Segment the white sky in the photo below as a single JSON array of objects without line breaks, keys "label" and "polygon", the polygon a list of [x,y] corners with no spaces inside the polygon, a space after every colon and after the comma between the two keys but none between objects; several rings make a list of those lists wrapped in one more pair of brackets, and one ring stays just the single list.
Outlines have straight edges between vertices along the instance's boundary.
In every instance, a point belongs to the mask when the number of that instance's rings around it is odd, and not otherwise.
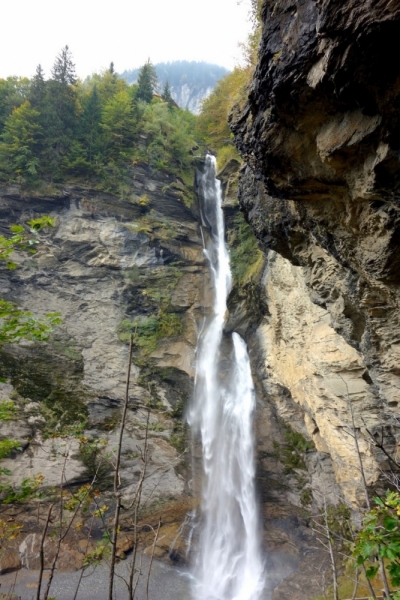
[{"label": "white sky", "polygon": [[244,42],[251,27],[247,17],[250,0],[243,0],[239,6],[237,0],[117,0],[106,2],[102,0],[0,0],[0,12],[2,24],[0,38],[0,77],[14,75],[31,77],[40,62],[47,78],[58,52],[67,44],[72,52],[78,77],[83,77],[107,67],[113,61],[117,72],[141,66],[149,57],[153,63],[175,60],[203,60],[231,68],[240,60],[239,42]]}]

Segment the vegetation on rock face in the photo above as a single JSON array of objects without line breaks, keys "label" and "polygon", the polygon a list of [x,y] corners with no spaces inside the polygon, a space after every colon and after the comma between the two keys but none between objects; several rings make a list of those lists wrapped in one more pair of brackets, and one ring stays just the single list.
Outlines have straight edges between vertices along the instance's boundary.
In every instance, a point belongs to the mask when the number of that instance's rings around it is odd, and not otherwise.
[{"label": "vegetation on rock face", "polygon": [[[31,312],[19,309],[15,304],[0,297],[0,347],[6,343],[15,343],[22,339],[40,341],[47,340],[52,326],[60,323],[60,313],[47,313],[45,320],[40,320],[33,316]],[[38,242],[37,235],[40,230],[54,224],[53,220],[46,216],[38,219],[34,219],[28,222],[26,227],[22,225],[13,225],[11,228],[11,236],[7,238],[4,236],[0,236],[0,261],[6,263],[7,268],[12,269],[16,268],[16,263],[10,260],[13,252],[18,251],[26,251],[34,253],[34,245]]]},{"label": "vegetation on rock face", "polygon": [[139,348],[142,356],[150,354],[157,348],[158,342],[162,339],[180,335],[183,330],[183,325],[181,319],[177,313],[167,313],[161,310],[157,315],[151,315],[147,317],[137,317],[132,320],[123,320],[119,329],[119,337],[121,341],[128,342],[132,333],[135,345]]},{"label": "vegetation on rock face", "polygon": [[253,322],[259,321],[266,309],[262,290],[261,279],[264,267],[264,256],[258,245],[257,241],[251,228],[245,221],[242,213],[237,213],[233,219],[232,223],[227,232],[227,237],[230,250],[230,261],[234,284],[229,300],[229,306],[232,307],[237,303],[245,303],[247,315],[251,315]]},{"label": "vegetation on rock face", "polygon": [[[292,429],[286,422],[284,425],[284,444],[279,444],[278,442],[274,442],[274,453],[277,459],[283,463],[284,467],[284,472],[287,474],[293,473],[297,469],[306,469],[304,457],[307,451],[314,448],[313,442],[309,440],[306,440],[302,434]],[[306,502],[307,505],[310,502]]]},{"label": "vegetation on rock face", "polygon": [[227,233],[230,250],[230,255],[232,274],[235,281],[240,285],[244,284],[259,276],[262,269],[264,260],[263,253],[259,247],[253,231],[246,222],[242,213],[237,213],[233,220],[233,227],[229,229]]},{"label": "vegetation on rock face", "polygon": [[[5,400],[0,400],[0,423],[5,421],[9,421],[13,420],[16,416],[16,408],[14,402]],[[0,440],[0,460],[7,457],[11,454],[13,450],[21,450],[21,446],[19,441],[17,440],[7,438]],[[1,468],[0,471],[1,474]]]},{"label": "vegetation on rock face", "polygon": [[[374,497],[375,506],[364,516],[362,528],[357,537],[353,553],[357,560],[357,565],[367,565],[366,576],[372,580],[378,573],[380,567],[377,558],[383,559],[390,578],[390,582],[393,588],[400,588],[400,495],[398,491],[391,491],[387,490],[385,497]],[[400,590],[393,593],[392,598],[396,600],[400,600]]]}]

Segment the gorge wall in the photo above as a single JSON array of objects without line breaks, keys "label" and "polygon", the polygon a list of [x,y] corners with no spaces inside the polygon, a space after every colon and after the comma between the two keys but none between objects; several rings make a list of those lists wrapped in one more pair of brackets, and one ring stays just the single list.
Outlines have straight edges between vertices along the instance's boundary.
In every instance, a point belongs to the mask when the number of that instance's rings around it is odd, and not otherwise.
[{"label": "gorge wall", "polygon": [[[147,409],[151,412],[148,433],[149,459],[143,493],[143,512],[152,516],[156,523],[161,507],[163,511],[163,527],[158,553],[165,556],[190,505],[187,470],[187,442],[183,414],[186,404],[192,394],[193,366],[198,327],[207,303],[207,280],[204,276],[204,258],[195,199],[191,207],[183,201],[188,188],[170,174],[154,173],[147,165],[136,165],[130,172],[129,192],[122,198],[89,187],[67,186],[27,194],[17,186],[0,189],[0,230],[8,237],[10,225],[46,213],[55,219],[55,226],[43,232],[36,254],[16,253],[18,266],[13,272],[2,266],[0,276],[2,295],[38,317],[54,311],[61,312],[62,324],[55,328],[48,342],[4,345],[1,352],[1,399],[13,399],[17,409],[16,419],[1,423],[0,436],[19,440],[21,449],[2,461],[2,466],[12,473],[4,478],[3,484],[20,485],[24,478],[42,474],[44,487],[58,486],[62,475],[64,487],[72,489],[91,480],[97,468],[102,465],[98,483],[106,495],[112,488],[112,463],[116,451],[122,403],[124,398],[130,333],[135,337],[128,415],[122,449],[121,478],[124,497],[129,498],[135,493],[142,467],[141,456],[145,444]],[[24,531],[16,541],[17,546],[26,535],[38,531],[33,508],[25,508]],[[68,427],[80,427],[84,429],[75,437],[68,436]],[[25,566],[36,564],[34,554],[23,559]],[[97,449],[89,455],[84,445],[95,445]],[[108,506],[112,512],[113,501],[110,496]],[[132,546],[132,535],[126,549]]]},{"label": "gorge wall", "polygon": [[[246,107],[231,114],[231,127],[244,162],[239,178],[239,202],[266,255],[266,265],[261,283],[267,309],[262,319],[248,326],[247,335],[252,350],[253,364],[261,392],[268,397],[270,416],[263,421],[259,441],[265,453],[264,466],[267,477],[274,481],[272,440],[263,440],[262,431],[271,430],[271,416],[276,419],[273,429],[288,425],[316,447],[306,453],[308,479],[303,488],[303,501],[320,504],[324,495],[333,504],[345,501],[355,514],[366,504],[352,426],[352,411],[367,483],[371,490],[386,490],[392,466],[383,452],[374,444],[377,440],[396,459],[400,440],[399,417],[399,292],[400,274],[399,132],[400,72],[393,54],[400,31],[400,4],[391,1],[327,0],[265,0],[262,14],[263,26],[259,58]],[[303,596],[293,593],[275,598]],[[267,404],[260,400],[261,414]],[[300,503],[292,494],[291,503]]]}]

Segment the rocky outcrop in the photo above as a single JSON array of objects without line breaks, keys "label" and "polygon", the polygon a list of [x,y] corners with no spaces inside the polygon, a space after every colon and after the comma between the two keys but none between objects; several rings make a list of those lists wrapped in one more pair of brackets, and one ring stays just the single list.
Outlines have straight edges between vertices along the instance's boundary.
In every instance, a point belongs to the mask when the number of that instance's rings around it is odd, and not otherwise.
[{"label": "rocky outcrop", "polygon": [[[388,453],[395,453],[398,439],[398,394],[400,383],[398,367],[400,230],[398,185],[399,173],[398,148],[400,75],[396,61],[390,60],[400,31],[400,8],[394,2],[347,0],[345,4],[334,1],[274,2],[266,0],[263,12],[264,25],[258,63],[245,112],[233,116],[231,125],[245,162],[240,179],[240,203],[263,248],[270,253],[265,283],[270,315],[258,332],[270,381],[285,387],[296,408],[301,408],[300,419],[294,419],[297,429],[313,439],[319,451],[330,453],[343,495],[356,507],[364,502],[356,456],[350,434],[352,409],[361,441],[362,458],[369,485],[376,485],[387,465],[384,455],[374,447],[372,436],[382,435]],[[277,409],[285,420],[292,420],[292,408],[281,405]]]},{"label": "rocky outcrop", "polygon": [[[356,513],[366,503],[354,437],[358,437],[363,468],[371,493],[389,486],[386,475],[393,465],[374,442],[383,443],[386,452],[397,461],[400,436],[398,417],[400,374],[398,367],[400,278],[399,118],[400,70],[393,58],[400,29],[400,4],[386,0],[300,0],[265,0],[262,13],[263,27],[258,61],[245,110],[231,114],[231,127],[244,162],[239,177],[239,203],[267,258],[262,284],[266,308],[262,320],[247,326],[247,337],[259,390],[258,425],[260,485],[265,491],[266,514],[273,515],[273,498],[280,495],[290,514],[300,504],[313,511],[324,495],[331,505],[344,501]],[[313,445],[302,457],[309,474],[290,480],[290,455],[282,449],[287,425]],[[318,593],[310,588],[311,576],[300,590],[295,579],[308,570],[304,563],[296,575],[287,577],[275,590],[273,598],[309,598]],[[296,526],[288,536],[301,550],[302,542],[294,539]]]}]

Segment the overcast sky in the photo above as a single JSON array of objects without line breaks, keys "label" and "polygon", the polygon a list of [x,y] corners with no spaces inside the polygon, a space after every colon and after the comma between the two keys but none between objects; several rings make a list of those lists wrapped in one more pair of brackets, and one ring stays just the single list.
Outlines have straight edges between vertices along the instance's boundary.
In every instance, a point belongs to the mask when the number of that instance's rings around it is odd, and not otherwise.
[{"label": "overcast sky", "polygon": [[232,68],[241,56],[237,44],[244,41],[250,29],[248,14],[250,0],[242,0],[241,5],[235,0],[114,0],[106,2],[101,0],[0,0],[2,21],[0,40],[0,77],[14,75],[31,77],[35,71],[37,64],[41,63],[48,77],[55,57],[67,43],[73,55],[77,73],[81,78],[107,67],[113,61],[118,72],[141,66],[149,57],[153,63],[176,60],[203,60]]}]

